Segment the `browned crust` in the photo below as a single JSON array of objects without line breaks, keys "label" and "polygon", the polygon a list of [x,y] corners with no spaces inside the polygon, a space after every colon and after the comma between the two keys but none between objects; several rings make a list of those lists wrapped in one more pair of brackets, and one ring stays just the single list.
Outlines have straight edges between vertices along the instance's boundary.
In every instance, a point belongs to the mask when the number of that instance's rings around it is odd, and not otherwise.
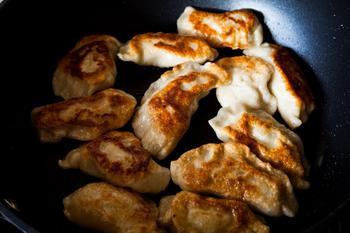
[{"label": "browned crust", "polygon": [[[218,78],[213,74],[201,72],[191,72],[190,74],[182,76],[173,81],[169,84],[152,98],[149,103],[149,108],[153,118],[161,132],[166,135],[170,135],[174,136],[183,134],[187,128],[191,113],[190,109],[195,99],[200,93],[208,91],[217,84]],[[185,91],[181,88],[182,84],[194,81],[200,77],[205,77],[208,81],[206,84],[196,85],[191,90]],[[170,107],[175,111],[170,112],[166,109]]]},{"label": "browned crust", "polygon": [[103,199],[108,200],[114,199],[117,197],[116,196],[112,194],[117,193],[126,196],[130,199],[137,202],[139,208],[141,205],[144,212],[140,215],[147,219],[149,216],[150,211],[151,211],[154,204],[146,199],[145,199],[138,193],[134,191],[127,189],[113,186],[113,185],[104,182],[100,182],[98,183],[91,183],[77,190],[77,191],[86,189],[89,190],[94,191],[98,191],[102,194],[104,198],[100,199],[103,200]]},{"label": "browned crust", "polygon": [[[136,221],[155,221],[157,211],[154,203],[149,200],[142,197],[139,193],[114,186],[104,182],[97,183],[91,183],[77,190],[70,195],[66,197],[64,201],[65,209],[65,215],[69,208],[86,208],[90,211],[96,210],[97,211],[101,210],[101,206],[104,203],[115,203],[116,206],[119,206],[122,201],[120,200],[126,200],[135,207],[129,209],[135,208],[134,218],[133,222],[136,223]],[[106,217],[110,217],[106,212],[105,216],[103,212],[98,214]],[[75,203],[76,200],[79,203]],[[84,207],[84,204],[88,206]],[[122,209],[119,211],[123,211]]]},{"label": "browned crust", "polygon": [[[110,57],[110,53],[106,44],[106,42],[100,41],[96,41],[83,46],[78,49],[73,51],[74,52],[69,53],[65,59],[67,59],[67,64],[63,66],[65,72],[69,73],[73,76],[82,79],[87,79],[95,75],[99,79],[98,74],[105,70],[114,65],[114,61]],[[94,71],[90,72],[86,72],[82,70],[82,64],[84,60],[88,54],[92,57],[93,61],[97,63],[97,67]],[[95,80],[94,78],[94,82],[98,82],[101,80]]]},{"label": "browned crust", "polygon": [[[105,80],[105,72],[115,72],[115,59],[116,53],[119,43],[115,38],[107,35],[91,35],[80,40],[77,44],[65,57],[61,59],[58,65],[58,70],[65,73],[69,74],[76,78],[87,81],[89,84],[93,85],[101,82]],[[90,71],[84,70],[84,64],[83,64],[85,60],[89,60],[95,63],[96,68]]]},{"label": "browned crust", "polygon": [[[152,40],[159,40],[159,42],[155,43],[154,46],[168,51],[179,56],[184,57],[189,57],[193,58],[210,55],[212,53],[216,58],[217,54],[215,49],[210,48],[206,41],[200,38],[196,37],[188,36],[184,36],[172,33],[147,33],[139,35],[132,38],[129,43],[130,48],[135,51],[142,54],[143,49],[141,47],[143,41]],[[195,49],[191,47],[191,44],[195,44],[198,46]]]},{"label": "browned crust", "polygon": [[[108,89],[103,91],[99,92],[92,96],[76,98],[61,102],[44,106],[33,110],[32,119],[37,128],[42,129],[59,129],[63,127],[72,128],[83,127],[97,130],[102,133],[110,129],[122,127],[132,115],[133,112],[136,105],[136,100],[130,96],[126,95],[115,89]],[[62,118],[61,113],[70,109],[73,111],[67,116]],[[98,109],[99,103],[108,102],[108,107]]]},{"label": "browned crust", "polygon": [[[245,200],[246,195],[259,197],[259,193],[256,187],[244,181],[251,179],[255,177],[261,177],[275,185],[279,185],[282,187],[274,178],[265,173],[258,170],[247,162],[241,153],[249,153],[249,148],[243,145],[239,146],[239,150],[246,150],[246,152],[236,152],[235,158],[224,157],[224,144],[208,144],[194,150],[187,152],[180,157],[181,164],[184,168],[182,176],[184,181],[188,183],[194,191],[213,193],[232,199],[240,199]],[[200,170],[196,169],[193,165],[196,158],[193,154],[202,154],[201,150],[205,150],[211,147],[213,154],[213,159],[202,164]],[[229,176],[233,172],[244,171],[241,175],[235,178]],[[220,172],[208,174],[208,171],[212,171],[216,168],[220,168]]]},{"label": "browned crust", "polygon": [[184,207],[190,209],[194,207],[197,208],[207,209],[208,208],[219,209],[225,211],[229,211],[234,210],[235,213],[237,213],[238,223],[245,223],[248,216],[244,213],[248,212],[251,213],[247,205],[240,201],[225,199],[223,199],[208,197],[185,191],[182,191],[176,195],[172,202],[172,204],[175,208],[179,208]]},{"label": "browned crust", "polygon": [[[90,142],[85,146],[91,158],[95,160],[99,168],[105,173],[115,176],[132,176],[136,174],[142,174],[146,172],[148,168],[151,156],[141,145],[141,143],[132,133],[126,132],[120,132],[114,131],[103,135],[95,140]],[[131,164],[124,170],[122,163],[116,161],[112,162],[109,160],[106,154],[100,151],[100,146],[102,142],[111,143],[115,145],[129,155],[128,161]],[[132,143],[126,146],[123,141],[127,140]]]},{"label": "browned crust", "polygon": [[277,145],[277,147],[273,148],[269,148],[265,145],[258,142],[250,136],[251,134],[251,129],[254,125],[258,125],[259,128],[268,132],[271,129],[275,128],[272,121],[263,120],[256,116],[252,114],[243,113],[239,121],[233,126],[228,126],[223,129],[231,139],[237,142],[247,145],[251,149],[253,153],[259,156],[259,158],[267,162],[269,162],[275,167],[287,173],[288,174],[300,177],[304,177],[305,173],[304,169],[302,165],[301,158],[302,151],[301,151],[294,147],[285,143]]},{"label": "browned crust", "polygon": [[[205,36],[209,43],[216,47],[233,47],[232,43],[227,43],[227,38],[236,34],[237,33],[241,33],[246,35],[243,41],[238,41],[237,47],[244,48],[248,43],[249,39],[249,35],[255,28],[258,20],[252,11],[243,9],[241,10],[237,10],[220,13],[216,13],[201,11],[196,10],[191,13],[189,17],[189,21],[194,25],[195,30],[201,33]],[[214,17],[215,21],[224,31],[220,33],[216,31],[206,24],[204,23],[204,19],[210,17]],[[234,24],[239,26],[233,27],[228,27],[224,24],[229,21],[233,21]],[[243,20],[234,18],[235,15],[240,15],[247,20]],[[218,38],[222,38],[222,40],[218,40]]]},{"label": "browned crust", "polygon": [[173,218],[178,218],[177,211],[181,211],[185,212],[190,209],[194,208],[207,209],[215,209],[221,212],[225,212],[231,215],[235,218],[230,227],[233,227],[235,231],[233,232],[240,232],[239,229],[243,230],[250,229],[254,228],[259,226],[263,232],[268,232],[268,228],[258,221],[256,217],[246,204],[244,202],[233,200],[223,199],[207,197],[189,192],[183,191],[176,195],[172,202],[172,209],[174,213]]},{"label": "browned crust", "polygon": [[[298,102],[299,107],[310,108],[305,110],[309,113],[313,110],[314,103],[314,99],[310,88],[305,79],[305,77],[301,69],[287,49],[277,45],[269,45],[274,48],[272,55],[272,58],[277,70],[281,75],[283,79],[287,89],[289,93],[295,97]],[[303,106],[303,102],[306,104]]]}]

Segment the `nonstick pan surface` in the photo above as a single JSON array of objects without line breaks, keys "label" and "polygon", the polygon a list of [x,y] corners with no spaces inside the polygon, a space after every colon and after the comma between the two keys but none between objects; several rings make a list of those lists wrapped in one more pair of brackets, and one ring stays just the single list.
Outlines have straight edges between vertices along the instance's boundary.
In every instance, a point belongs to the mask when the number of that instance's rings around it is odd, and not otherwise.
[{"label": "nonstick pan surface", "polygon": [[[265,26],[265,41],[278,43],[291,49],[305,72],[316,98],[316,109],[306,124],[296,130],[304,142],[306,155],[311,165],[310,190],[296,192],[300,206],[300,210],[295,218],[266,218],[272,232],[319,232],[331,217],[348,202],[350,195],[350,141],[349,137],[350,125],[350,1],[306,0],[295,1],[279,0],[259,0],[255,1],[243,0],[218,1],[208,0],[187,0],[70,1],[59,0],[42,2],[33,1],[9,0],[2,4],[0,10],[0,35],[1,121],[0,194],[1,202],[0,209],[10,220],[30,232],[30,228],[18,219],[22,220],[41,232],[87,232],[67,221],[63,214],[62,198],[83,185],[96,179],[82,174],[78,171],[64,171],[58,168],[57,161],[69,151],[81,143],[68,139],[56,144],[40,144],[30,120],[30,113],[33,107],[60,101],[61,99],[54,96],[51,84],[52,76],[58,61],[81,37],[95,33],[106,33],[115,36],[124,43],[134,35],[146,32],[176,32],[176,19],[187,5],[214,11],[230,10],[240,8],[253,9]],[[168,160],[160,163],[166,165],[185,151],[206,143],[218,141],[207,121],[216,115],[219,106],[213,92],[201,101],[198,110],[193,117],[190,128]],[[143,67],[117,60],[118,73],[115,87],[133,94],[139,101],[147,87],[161,75],[166,69]],[[222,56],[239,55],[241,51],[219,50]],[[174,184],[166,194],[179,191]],[[132,130],[129,124],[123,130]],[[18,209],[10,208],[9,202]],[[160,196],[151,196],[156,201]]]}]

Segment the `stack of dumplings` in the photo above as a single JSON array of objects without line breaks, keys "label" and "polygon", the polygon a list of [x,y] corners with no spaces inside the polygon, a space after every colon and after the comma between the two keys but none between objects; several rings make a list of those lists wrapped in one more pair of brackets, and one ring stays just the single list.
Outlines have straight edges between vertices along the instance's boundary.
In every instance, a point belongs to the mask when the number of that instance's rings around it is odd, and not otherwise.
[{"label": "stack of dumplings", "polygon": [[[152,32],[136,35],[124,44],[111,35],[92,35],[82,38],[59,62],[52,81],[54,94],[65,99],[60,102],[34,108],[31,114],[33,124],[37,129],[40,141],[44,143],[58,142],[65,138],[84,141],[79,147],[74,148],[57,162],[62,169],[77,169],[84,173],[95,177],[102,181],[85,185],[63,199],[64,213],[69,220],[85,228],[108,233],[164,232],[181,233],[268,233],[270,228],[259,214],[275,217],[282,216],[295,217],[299,208],[293,189],[308,189],[310,185],[307,179],[309,168],[302,141],[292,130],[304,124],[315,107],[314,99],[302,71],[286,48],[263,42],[262,25],[252,10],[241,9],[220,13],[206,12],[187,6],[177,20],[177,33]],[[207,96],[214,88],[221,108],[209,123],[221,143],[208,142],[179,156],[172,153],[186,132],[191,126],[191,118],[200,105],[199,101]],[[170,68],[148,87],[140,103],[132,95],[113,87],[118,86],[116,58],[139,65]],[[217,48],[242,49],[244,55],[217,59],[219,55]],[[184,191],[164,195],[171,180]],[[162,194],[158,207],[147,195]],[[158,162],[166,158],[172,160],[169,167],[160,166]],[[127,132],[122,128],[130,121],[133,132]],[[273,118],[277,111],[286,125]]]}]

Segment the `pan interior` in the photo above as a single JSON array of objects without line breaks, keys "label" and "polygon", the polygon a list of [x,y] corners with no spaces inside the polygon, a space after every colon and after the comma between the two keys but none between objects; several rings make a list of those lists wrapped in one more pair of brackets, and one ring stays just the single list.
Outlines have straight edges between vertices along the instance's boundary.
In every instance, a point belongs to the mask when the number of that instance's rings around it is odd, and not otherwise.
[{"label": "pan interior", "polygon": [[[296,131],[301,137],[304,143],[306,156],[311,164],[311,190],[296,193],[300,206],[299,212],[295,218],[266,218],[273,232],[310,232],[347,200],[350,195],[350,147],[348,135],[350,128],[350,26],[350,3],[343,1],[279,1],[275,0],[247,1],[241,0],[233,1],[187,0],[167,1],[156,0],[140,1],[135,0],[121,1],[51,1],[44,3],[14,0],[6,2],[0,11],[1,32],[0,49],[2,88],[1,92],[3,128],[1,166],[1,196],[16,201],[19,211],[18,215],[42,232],[86,232],[67,221],[62,212],[62,198],[77,188],[96,179],[84,175],[77,171],[63,171],[58,168],[56,161],[81,143],[71,140],[64,140],[57,144],[40,144],[30,120],[30,113],[33,107],[60,101],[53,93],[51,84],[52,76],[58,61],[81,37],[95,33],[106,33],[117,37],[120,41],[125,42],[134,35],[146,32],[176,32],[176,19],[187,5],[217,11],[245,8],[253,9],[265,26],[265,41],[278,43],[291,49],[305,72],[314,92],[316,100],[316,109],[307,123]],[[219,106],[213,92],[201,101],[198,110],[193,117],[190,128],[176,149],[163,164],[167,165],[185,151],[208,142],[218,142],[207,121],[216,115]],[[150,83],[156,80],[165,69],[138,66],[134,64],[117,61],[118,73],[115,87],[124,90],[140,99]],[[240,51],[220,50],[222,56],[240,55]],[[176,185],[172,185],[166,194],[178,191]],[[131,130],[130,124],[123,129]],[[160,197],[152,196],[156,200]]]}]

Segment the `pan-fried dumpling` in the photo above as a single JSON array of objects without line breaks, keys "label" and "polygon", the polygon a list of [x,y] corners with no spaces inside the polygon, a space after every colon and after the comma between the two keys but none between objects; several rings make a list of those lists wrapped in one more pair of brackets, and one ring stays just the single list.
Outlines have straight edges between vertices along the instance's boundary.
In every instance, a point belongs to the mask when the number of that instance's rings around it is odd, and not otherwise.
[{"label": "pan-fried dumpling", "polygon": [[244,55],[260,57],[274,66],[274,74],[270,84],[270,89],[277,100],[278,110],[284,120],[292,129],[297,127],[306,121],[309,115],[314,110],[314,99],[310,89],[306,82],[302,71],[286,48],[275,45],[265,43],[260,46],[244,50]]},{"label": "pan-fried dumpling", "polygon": [[198,36],[203,38],[209,42],[213,47],[228,47],[234,49],[242,49],[260,45],[263,40],[263,33],[262,26],[257,18],[252,11],[242,9],[220,13],[214,13],[196,10],[192,7],[188,6],[177,20],[177,27],[179,34],[184,35]]},{"label": "pan-fried dumpling", "polygon": [[79,147],[68,153],[65,159],[58,162],[60,166],[65,169],[73,168],[78,169],[88,174],[99,177],[115,185],[123,187],[129,187],[136,191],[141,192],[158,193],[166,188],[170,179],[170,173],[168,168],[162,167],[153,161],[150,154],[142,147],[140,141],[132,133],[126,132],[111,131],[92,141]]},{"label": "pan-fried dumpling", "polygon": [[114,37],[107,35],[91,35],[81,39],[67,55],[59,61],[58,66],[54,74],[53,80],[52,82],[55,95],[68,99],[76,97],[91,96],[94,92],[114,86],[115,78],[117,73],[115,59],[121,43]]},{"label": "pan-fried dumpling", "polygon": [[132,123],[133,128],[136,135],[141,141],[144,148],[159,159],[163,159],[170,154],[189,127],[191,117],[198,107],[198,101],[209,93],[210,90],[228,82],[228,75],[222,68],[215,64],[209,62],[204,65],[196,64],[198,63],[189,62],[174,67],[173,70],[165,72],[157,81],[152,84],[146,92],[141,102],[141,106],[136,113]]},{"label": "pan-fried dumpling", "polygon": [[216,93],[217,98],[222,107],[232,106],[233,107],[238,104],[242,104],[253,109],[262,109],[273,115],[277,108],[276,98],[271,94],[268,88],[268,84],[273,74],[273,68],[263,60],[257,57],[241,56],[236,57],[223,58],[215,63],[225,69],[231,78],[231,84],[223,86],[217,88]]},{"label": "pan-fried dumpling", "polygon": [[91,183],[77,190],[63,199],[64,211],[65,216],[71,221],[79,225],[99,232],[110,233],[164,233],[164,231],[158,228],[156,221],[158,214],[158,210],[155,203],[145,199],[140,195],[122,188],[115,187],[109,184],[100,182],[102,183]]},{"label": "pan-fried dumpling", "polygon": [[178,160],[171,162],[170,168],[172,180],[184,190],[194,192],[212,194],[231,199],[244,201],[252,207],[269,216],[278,216],[285,215],[290,217],[294,216],[297,210],[298,206],[291,184],[287,176],[283,172],[273,168],[270,164],[264,162],[259,159],[250,151],[248,147],[242,144],[233,142],[218,144],[207,144],[184,153]]},{"label": "pan-fried dumpling", "polygon": [[182,36],[177,34],[167,33],[147,33],[145,34],[137,35],[120,48],[118,55],[119,58],[124,61],[131,61],[141,65],[147,65],[161,67],[172,67],[179,64],[192,61],[192,62],[203,63],[208,60],[212,61],[216,58],[218,54],[216,50],[210,47],[206,41],[198,37],[186,36]]},{"label": "pan-fried dumpling", "polygon": [[191,192],[182,191],[173,196],[168,196],[161,199],[159,207],[159,215],[158,222],[174,233],[186,232],[197,233],[269,233],[269,227],[263,224],[248,207],[245,203],[235,200],[220,199],[202,196]]},{"label": "pan-fried dumpling", "polygon": [[303,144],[299,136],[292,131],[288,129],[283,125],[279,123],[269,114],[261,110],[249,110],[243,107],[227,108],[229,107],[220,109],[217,116],[209,121],[209,123],[215,131],[219,139],[223,141],[227,141],[231,140],[242,143],[249,146],[252,151],[263,161],[271,163],[274,167],[283,171],[288,175],[294,187],[301,189],[305,189],[309,187],[309,183],[304,178],[308,170],[308,166],[306,160],[303,156]]},{"label": "pan-fried dumpling", "polygon": [[108,90],[101,91],[91,96],[76,98],[53,104],[34,108],[31,115],[32,116],[32,120],[38,131],[40,140],[43,142],[58,142],[64,137],[85,141],[93,140],[107,131],[120,128],[125,125],[132,116],[137,103],[135,98],[121,90],[111,89],[106,89]]}]

